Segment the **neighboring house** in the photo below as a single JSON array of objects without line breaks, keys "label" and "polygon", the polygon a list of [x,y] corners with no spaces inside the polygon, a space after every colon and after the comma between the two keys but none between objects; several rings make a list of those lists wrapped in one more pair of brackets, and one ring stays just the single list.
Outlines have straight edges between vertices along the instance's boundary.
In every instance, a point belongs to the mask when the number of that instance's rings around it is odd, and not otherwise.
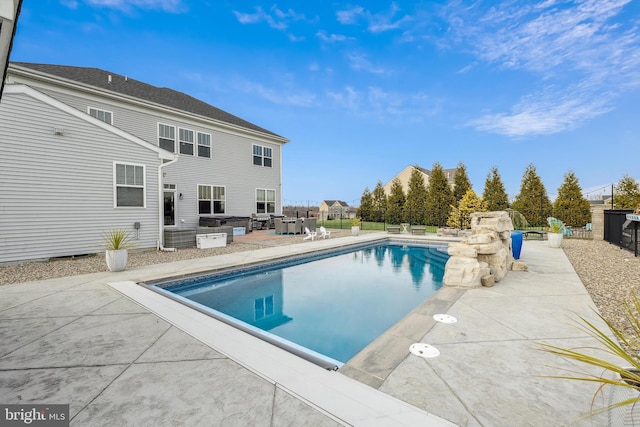
[{"label": "neighboring house", "polygon": [[[408,190],[408,184],[413,170],[416,169],[420,172],[423,178],[425,186],[428,187],[429,183],[429,178],[431,174],[431,171],[416,165],[417,166],[408,166],[386,183],[383,187],[386,195],[390,195],[392,183],[397,178],[401,182],[404,193],[406,194]],[[454,185],[455,168],[451,169],[444,169],[443,171],[452,188]]]},{"label": "neighboring house", "polygon": [[338,200],[325,200],[320,204],[319,211],[319,218],[324,219],[334,219],[349,218],[349,213],[350,211],[349,206],[346,202]]},{"label": "neighboring house", "polygon": [[0,113],[0,263],[95,253],[103,250],[101,235],[108,229],[124,228],[134,234],[137,248],[152,248],[163,244],[164,228],[196,228],[201,216],[249,216],[253,213],[280,213],[282,208],[281,180],[282,148],[287,139],[180,92],[153,86],[100,69],[24,63],[10,63]]}]

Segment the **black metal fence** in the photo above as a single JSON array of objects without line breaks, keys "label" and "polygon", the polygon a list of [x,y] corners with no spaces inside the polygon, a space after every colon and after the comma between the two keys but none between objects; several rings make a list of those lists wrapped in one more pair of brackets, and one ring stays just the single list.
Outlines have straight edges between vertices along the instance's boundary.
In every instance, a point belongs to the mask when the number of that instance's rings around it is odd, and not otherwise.
[{"label": "black metal fence", "polygon": [[[367,217],[362,218],[363,222],[374,223],[382,223],[392,225],[398,225],[401,223],[407,223],[414,225],[426,226],[428,230],[442,228],[449,228],[466,229],[470,227],[471,212],[463,211],[453,212],[451,209],[447,210],[424,211],[419,212],[419,217],[412,220],[405,218],[400,219],[394,218],[390,218],[381,212],[373,218]],[[506,209],[512,220],[513,224],[515,230],[535,230],[544,231],[548,230],[547,218],[553,216],[551,211],[536,211],[535,214],[528,212],[528,217],[517,211]],[[591,221],[590,217],[585,218],[584,223],[577,219],[579,216],[577,212],[575,215],[567,215],[567,217],[574,219],[572,223],[567,222],[564,224],[581,224],[579,225],[565,225],[564,236],[568,238],[572,238],[589,239],[593,238],[592,223],[587,221]],[[544,232],[539,234],[544,237]],[[364,224],[360,226],[364,230]]]},{"label": "black metal fence", "polygon": [[604,210],[604,240],[634,253],[635,256],[638,256],[639,248],[638,241],[639,233],[638,228],[640,222],[627,219],[627,214],[632,214],[633,210]]}]

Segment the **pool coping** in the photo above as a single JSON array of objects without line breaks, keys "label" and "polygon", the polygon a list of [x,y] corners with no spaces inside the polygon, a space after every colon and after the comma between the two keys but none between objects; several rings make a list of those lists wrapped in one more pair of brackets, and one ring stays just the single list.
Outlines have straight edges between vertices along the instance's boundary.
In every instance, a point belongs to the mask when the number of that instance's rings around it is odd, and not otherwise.
[{"label": "pool coping", "polygon": [[[415,335],[418,329],[408,327],[417,316],[420,324],[426,324],[423,318],[428,307],[423,304],[411,312],[399,323],[361,352],[364,356],[353,358],[354,362],[344,373],[325,370],[301,358],[148,289],[132,281],[108,283],[114,289],[190,335],[219,351],[262,378],[280,386],[322,411],[348,424],[355,425],[417,425],[455,425],[446,420],[377,390],[377,384],[390,366],[400,364],[399,355],[403,352],[408,357],[408,347],[399,341]],[[230,254],[217,257],[207,264],[195,263],[190,266],[183,265],[177,271],[161,273],[143,278],[139,281],[150,281],[173,274],[181,275],[198,273],[231,266],[248,265],[277,257],[284,258],[294,255],[376,241],[434,241],[449,244],[453,239],[435,239],[431,236],[390,236],[378,233],[313,242],[319,244],[299,245],[261,249],[247,253]],[[381,363],[376,363],[376,369],[370,370],[363,369],[357,362],[371,357],[377,345],[390,341],[398,353],[398,357],[391,359],[392,363],[380,369]],[[437,293],[438,308],[451,292]]]},{"label": "pool coping", "polygon": [[443,287],[414,309],[343,365],[338,371],[347,376],[377,389],[379,389],[388,377],[409,355],[409,349],[410,345],[421,341],[438,322],[432,318],[434,314],[445,313],[464,293],[467,289],[450,287]]},{"label": "pool coping", "polygon": [[312,257],[316,254],[329,255],[333,252],[339,253],[368,247],[381,242],[396,244],[420,244],[430,243],[442,246],[449,241],[440,241],[429,238],[413,239],[405,234],[404,237],[384,236],[372,240],[353,242],[341,246],[317,250],[298,255],[289,255],[268,260],[231,267],[224,267],[195,273],[181,274],[160,279],[145,280],[137,283],[151,290],[210,316],[293,353],[326,369],[337,370],[350,377],[378,389],[386,378],[407,356],[405,349],[415,342],[419,342],[437,322],[433,318],[433,313],[445,313],[448,309],[462,294],[462,290],[443,287],[427,298],[350,359],[344,363],[249,325],[223,313],[218,312],[189,299],[175,294],[165,288],[174,285],[175,281],[206,275],[217,276],[281,263],[286,261]]}]

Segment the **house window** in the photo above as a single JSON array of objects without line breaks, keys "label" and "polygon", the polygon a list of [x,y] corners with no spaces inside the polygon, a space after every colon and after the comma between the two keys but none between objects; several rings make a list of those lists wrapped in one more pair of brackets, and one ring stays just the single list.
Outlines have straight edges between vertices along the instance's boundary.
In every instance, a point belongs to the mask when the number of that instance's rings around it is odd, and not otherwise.
[{"label": "house window", "polygon": [[268,167],[272,167],[272,149],[268,147],[263,147],[263,156],[264,154],[263,162],[263,166]]},{"label": "house window", "polygon": [[260,166],[268,167],[272,167],[272,148],[257,145],[253,145],[253,165]]},{"label": "house window", "polygon": [[213,186],[213,214],[225,214],[225,187],[219,186]]},{"label": "house window", "polygon": [[198,157],[202,157],[211,158],[211,135],[198,132],[197,134],[198,142]]},{"label": "house window", "polygon": [[262,213],[275,214],[275,190],[265,189],[256,189],[256,213]]},{"label": "house window", "polygon": [[194,132],[191,130],[183,129],[179,129],[179,140],[180,152],[181,154],[192,155],[194,154]]},{"label": "house window", "polygon": [[88,110],[89,115],[111,125],[112,124],[113,124],[112,118],[113,118],[112,112],[101,110],[95,108],[89,107]]},{"label": "house window", "polygon": [[257,166],[262,166],[262,148],[264,147],[257,145],[253,145],[253,164]]},{"label": "house window", "polygon": [[171,152],[175,152],[175,127],[167,125],[159,124],[158,135],[159,147]]},{"label": "house window", "polygon": [[115,199],[115,207],[145,207],[145,167],[142,165],[119,163],[114,163]]},{"label": "house window", "polygon": [[220,186],[198,185],[198,212],[200,215],[209,214],[225,214],[225,186]]}]

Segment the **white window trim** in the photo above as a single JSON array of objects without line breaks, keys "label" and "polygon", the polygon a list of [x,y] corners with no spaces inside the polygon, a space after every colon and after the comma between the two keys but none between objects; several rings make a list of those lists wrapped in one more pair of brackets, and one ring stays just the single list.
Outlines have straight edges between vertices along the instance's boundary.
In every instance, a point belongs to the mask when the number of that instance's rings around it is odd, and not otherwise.
[{"label": "white window trim", "polygon": [[[147,199],[146,195],[147,191],[146,174],[146,165],[144,164],[135,163],[119,161],[113,161],[112,179],[113,185],[112,193],[113,201],[113,207],[117,209],[144,209],[147,207],[146,204]],[[142,187],[143,191],[143,206],[117,206],[117,190],[118,186],[116,173],[117,175],[116,167],[117,165],[134,166],[143,168],[143,183]],[[133,187],[131,186],[125,186],[128,187]],[[138,188],[137,186],[134,187]]]},{"label": "white window trim", "polygon": [[[196,187],[196,211],[198,215],[212,215],[213,213],[213,208],[212,204],[213,198],[213,192],[211,188],[212,186],[209,184],[197,184]],[[211,213],[201,213],[200,210],[200,202],[204,199],[200,199],[200,190],[199,192],[200,187],[209,187],[211,190],[211,198],[209,202],[210,204],[211,209]]]},{"label": "white window trim", "polygon": [[[257,203],[261,201],[258,200],[258,191],[262,189],[265,193],[265,198],[264,202],[265,206],[265,210],[264,214],[274,214],[276,213],[277,201],[277,193],[275,189],[260,188],[256,188],[255,195],[256,195],[255,200],[255,204],[256,212],[257,214]],[[274,199],[272,203],[274,204],[274,212],[268,212],[267,205],[267,204],[272,202],[268,202],[267,192],[270,192],[268,191],[272,191],[274,195]]]},{"label": "white window trim", "polygon": [[[113,111],[111,111],[100,108],[89,106],[87,108],[87,114],[91,115],[91,110],[94,110],[106,113],[109,113],[111,116],[111,122],[104,122],[110,125],[114,125],[114,115]],[[90,116],[95,118],[102,121],[102,120],[96,117],[92,116]]]},{"label": "white window trim", "polygon": [[160,125],[170,127],[174,129],[174,148],[173,153],[179,153],[179,141],[178,143],[179,136],[176,131],[177,130],[175,125],[171,125],[166,123],[158,122],[157,123],[156,130],[157,134],[156,141],[156,145],[161,148],[160,145]]},{"label": "white window trim", "polygon": [[[197,131],[196,134],[196,146],[194,154],[195,157],[204,158],[212,158],[213,156],[212,138],[212,134],[205,132],[201,132]],[[209,157],[201,156],[199,154],[198,148],[202,145],[199,142],[199,135],[208,135],[209,137]]]},{"label": "white window trim", "polygon": [[[252,166],[256,167],[260,167],[273,168],[273,154],[274,148],[270,146],[258,144],[252,144],[251,147],[251,162]],[[259,165],[254,164],[254,157],[255,155],[253,151],[256,146],[262,147],[261,148],[261,154],[260,156],[261,160],[261,164]],[[269,158],[271,161],[271,166],[265,166],[264,161],[265,158]],[[271,156],[269,157],[265,156],[265,148],[271,150]]]},{"label": "white window trim", "polygon": [[[196,191],[197,211],[196,209],[198,215],[221,215],[225,214],[228,210],[226,195],[227,195],[227,190],[225,185],[207,184],[196,184]],[[211,209],[211,213],[205,214],[200,213],[200,208],[199,187],[209,187],[211,190],[211,198],[210,203]],[[223,199],[225,207],[224,212],[220,213],[219,211],[218,213],[214,212],[214,202],[219,199],[214,199],[214,194],[213,187],[220,187],[224,189],[224,199]]]},{"label": "white window trim", "polygon": [[[195,153],[196,145],[196,133],[194,130],[185,128],[179,127],[177,131],[177,152],[180,154],[195,156],[196,156],[196,151]],[[183,142],[187,144],[191,144],[192,148],[192,154],[190,154],[182,153],[181,149],[181,145]],[[184,140],[184,142],[181,138],[180,131],[182,131],[191,132],[192,136],[192,140],[191,142]]]},{"label": "white window trim", "polygon": [[[266,167],[273,168],[273,147],[263,146],[263,154],[262,159],[263,167]],[[265,166],[265,160],[266,158],[270,159],[271,165],[269,166]],[[267,157],[265,153],[266,150],[264,149],[269,149],[271,153],[271,156]]]}]

